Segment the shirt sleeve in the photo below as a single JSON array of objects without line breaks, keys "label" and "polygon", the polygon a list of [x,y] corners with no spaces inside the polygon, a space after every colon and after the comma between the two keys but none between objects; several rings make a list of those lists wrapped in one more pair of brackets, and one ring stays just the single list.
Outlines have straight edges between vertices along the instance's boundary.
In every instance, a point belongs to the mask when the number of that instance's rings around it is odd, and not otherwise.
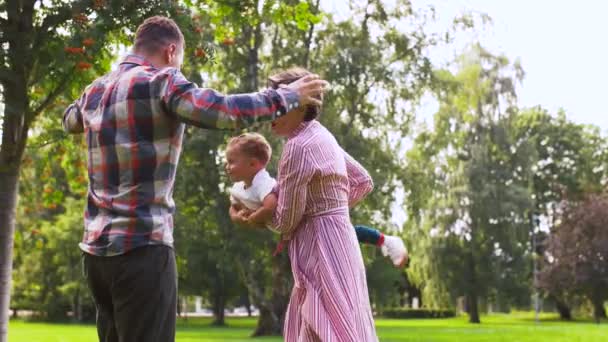
[{"label": "shirt sleeve", "polygon": [[163,83],[161,85],[161,101],[170,115],[175,115],[179,120],[202,128],[215,129],[241,129],[252,125],[257,122],[270,121],[300,106],[298,94],[290,90],[284,89],[269,89],[256,93],[229,95],[222,94],[212,89],[199,87],[185,78],[178,69],[169,69]]},{"label": "shirt sleeve", "polygon": [[353,207],[372,191],[374,186],[372,178],[366,170],[351,156],[347,152],[343,151],[343,153],[345,160],[349,185],[349,207]]},{"label": "shirt sleeve", "polygon": [[263,202],[266,196],[268,196],[272,191],[273,193],[273,189],[277,183],[275,179],[271,177],[266,177],[264,181],[259,184],[257,190],[258,197],[261,202]]},{"label": "shirt sleeve", "polygon": [[86,91],[80,98],[72,103],[65,111],[63,117],[62,125],[65,132],[73,134],[85,132],[84,131],[82,108],[84,108],[86,101]]},{"label": "shirt sleeve", "polygon": [[306,209],[307,193],[307,187],[314,173],[311,160],[307,151],[303,147],[293,144],[286,144],[279,164],[278,181],[277,185],[278,191],[278,199],[277,208],[274,214],[272,225],[276,230],[284,234],[288,235],[296,229],[300,222]]}]

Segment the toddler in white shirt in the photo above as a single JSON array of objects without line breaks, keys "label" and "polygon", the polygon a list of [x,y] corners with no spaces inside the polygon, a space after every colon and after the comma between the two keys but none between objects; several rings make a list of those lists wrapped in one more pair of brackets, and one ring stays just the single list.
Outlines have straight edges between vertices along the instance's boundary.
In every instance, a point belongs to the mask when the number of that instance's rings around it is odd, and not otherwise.
[{"label": "toddler in white shirt", "polygon": [[[271,192],[276,184],[276,180],[267,172],[266,167],[270,159],[272,151],[270,145],[262,135],[255,133],[244,133],[229,140],[226,152],[226,171],[231,180],[235,182],[230,190],[231,203],[230,214],[232,220],[238,223],[260,224],[265,225],[272,230],[272,226],[265,224],[271,220],[277,204],[277,197]],[[377,230],[366,226],[358,225],[354,227],[359,243],[375,245],[381,248],[383,255],[389,256],[396,267],[406,266],[409,262],[407,251],[401,238],[383,234]]]}]

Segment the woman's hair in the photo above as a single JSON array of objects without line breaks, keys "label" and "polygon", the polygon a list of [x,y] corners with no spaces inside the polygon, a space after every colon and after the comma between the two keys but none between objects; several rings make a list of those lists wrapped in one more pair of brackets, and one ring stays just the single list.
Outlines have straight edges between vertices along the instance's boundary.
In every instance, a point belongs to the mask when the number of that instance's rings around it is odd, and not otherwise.
[{"label": "woman's hair", "polygon": [[[274,89],[278,89],[281,84],[289,84],[305,76],[313,74],[308,70],[301,67],[293,67],[288,69],[281,71],[273,75],[268,78],[268,86]],[[318,117],[322,108],[318,105],[307,105],[305,110],[307,110],[303,121],[311,121]],[[314,97],[321,100],[321,96]]]},{"label": "woman's hair", "polygon": [[272,152],[272,149],[270,145],[263,135],[256,133],[245,133],[229,139],[227,146],[229,148],[237,148],[239,152],[243,153],[244,155],[258,160],[266,166],[270,160]]}]

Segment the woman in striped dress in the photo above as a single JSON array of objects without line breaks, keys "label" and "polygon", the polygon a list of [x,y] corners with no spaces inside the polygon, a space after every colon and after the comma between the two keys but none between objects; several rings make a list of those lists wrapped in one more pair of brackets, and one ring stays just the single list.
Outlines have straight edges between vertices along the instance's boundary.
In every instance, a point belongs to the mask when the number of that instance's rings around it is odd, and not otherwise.
[{"label": "woman in striped dress", "polygon": [[[306,107],[298,110],[300,115],[283,116],[272,123],[272,130],[276,134],[287,138],[279,164],[277,189],[278,203],[272,223],[288,242],[289,253],[294,279],[294,285],[284,327],[284,336],[286,342],[319,341],[369,342],[377,340],[369,299],[364,265],[359,245],[349,217],[349,209],[366,196],[373,188],[372,180],[364,168],[343,150],[329,131],[316,120],[321,107]],[[289,83],[311,73],[304,69],[294,68],[269,78],[273,87]]]}]

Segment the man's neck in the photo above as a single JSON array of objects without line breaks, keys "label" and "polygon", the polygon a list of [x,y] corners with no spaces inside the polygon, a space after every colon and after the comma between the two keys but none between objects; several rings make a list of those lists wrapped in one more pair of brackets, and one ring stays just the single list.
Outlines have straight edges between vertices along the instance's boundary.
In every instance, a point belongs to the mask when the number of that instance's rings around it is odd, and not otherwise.
[{"label": "man's neck", "polygon": [[167,67],[168,65],[158,55],[152,55],[148,54],[138,51],[133,51],[133,54],[143,57],[144,59],[150,63],[155,67],[161,69]]}]

